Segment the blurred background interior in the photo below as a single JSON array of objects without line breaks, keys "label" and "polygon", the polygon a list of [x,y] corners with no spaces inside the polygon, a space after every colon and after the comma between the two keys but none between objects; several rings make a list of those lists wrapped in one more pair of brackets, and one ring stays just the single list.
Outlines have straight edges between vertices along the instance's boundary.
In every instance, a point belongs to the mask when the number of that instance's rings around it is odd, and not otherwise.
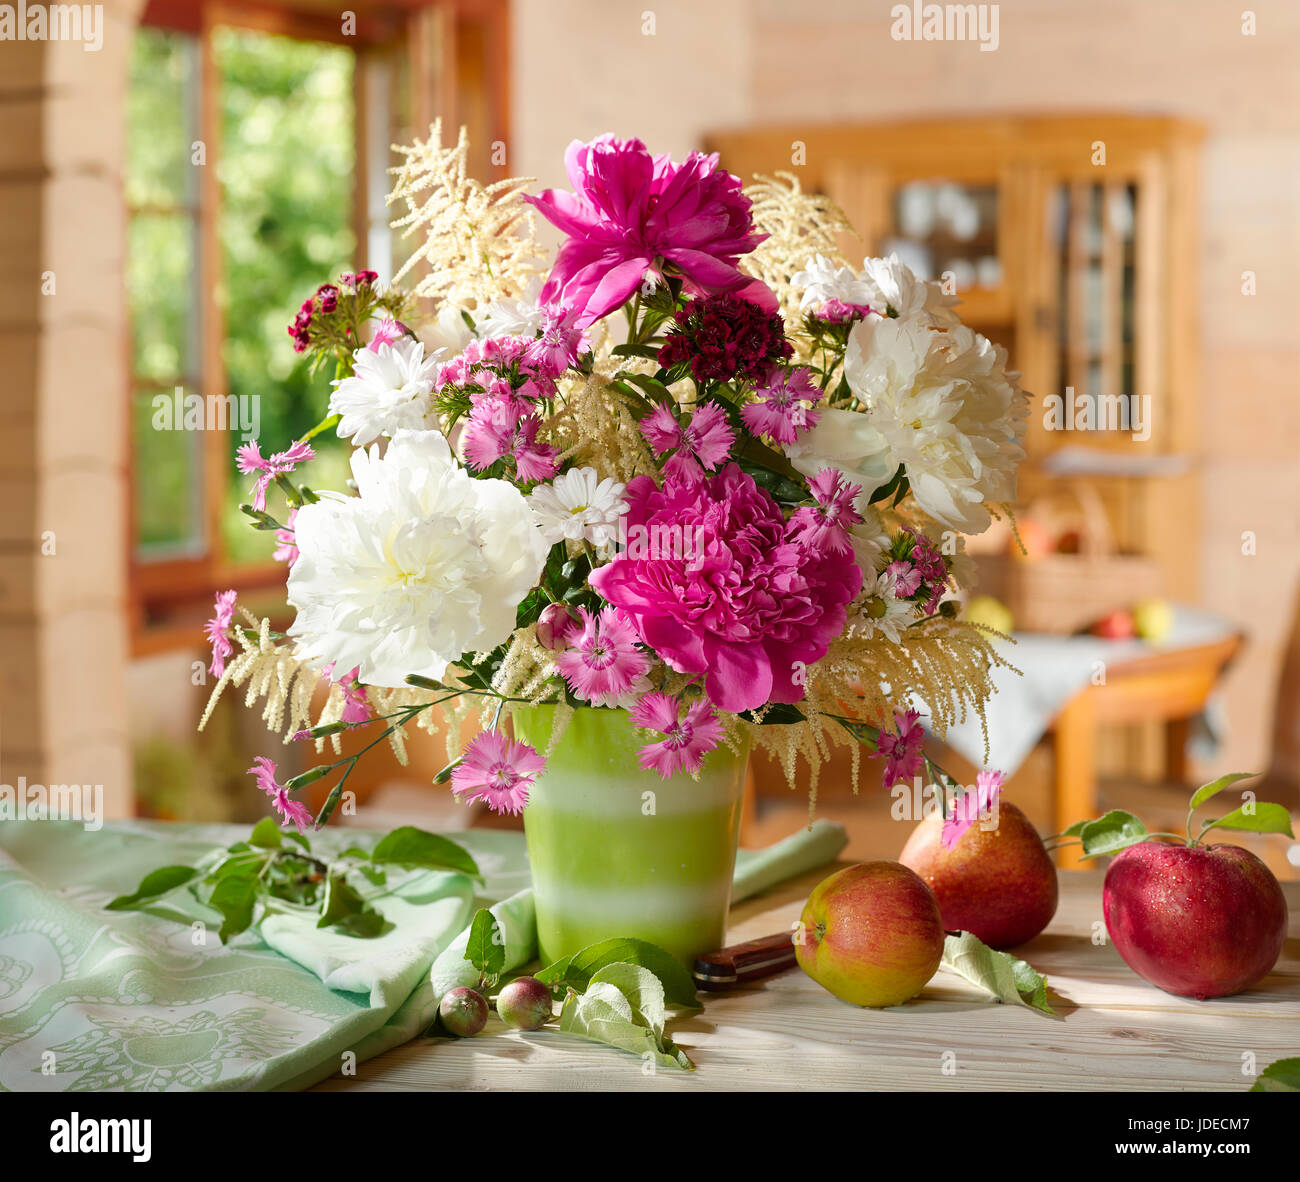
[{"label": "blurred background interior", "polygon": [[[104,784],[112,813],[197,820],[257,818],[264,802],[245,773],[254,753],[301,760],[230,697],[201,736],[194,727],[210,687],[201,630],[216,591],[234,587],[252,609],[284,619],[283,567],[270,559],[274,538],[244,526],[234,432],[153,430],[153,397],[177,389],[258,397],[262,441],[276,451],[322,416],[329,385],[299,364],[284,329],[305,296],[342,270],[369,266],[387,278],[408,248],[387,226],[389,146],[424,134],[433,117],[470,127],[476,173],[562,185],[566,143],[610,130],[675,155],[707,146],[740,176],[786,169],[843,204],[861,234],[848,256],[894,252],[917,271],[955,287],[964,321],[1008,348],[1034,403],[1019,513],[1027,555],[999,531],[978,540],[986,611],[1007,610],[1020,642],[1008,655],[1027,675],[993,717],[994,761],[1014,769],[1008,793],[1046,833],[1099,807],[1124,805],[1168,829],[1192,780],[1232,769],[1269,771],[1257,792],[1296,808],[1300,761],[1300,409],[1295,376],[1300,370],[1300,9],[1290,0],[1257,0],[1251,32],[1239,6],[1212,0],[1002,0],[995,52],[970,41],[894,41],[889,3],[764,0],[452,0],[339,6],[316,0],[237,4],[110,0],[102,52],[62,43],[5,43],[0,81],[4,392],[0,567],[0,779]],[[351,778],[364,806],[355,823],[460,827],[474,819],[429,780],[445,760],[440,744],[415,743],[409,768],[378,758]],[[818,812],[849,825],[852,857],[896,856],[903,838],[870,761],[857,799],[840,764],[823,773]],[[755,765],[743,840],[760,844],[804,824],[808,806],[772,766]],[[1137,432],[1048,430],[1041,399],[1069,393],[1095,409],[1107,404],[1144,416]],[[968,739],[937,755],[965,782],[983,753]],[[1280,874],[1298,874],[1284,839],[1250,839]],[[337,482],[345,450],[325,439],[315,484]]]}]

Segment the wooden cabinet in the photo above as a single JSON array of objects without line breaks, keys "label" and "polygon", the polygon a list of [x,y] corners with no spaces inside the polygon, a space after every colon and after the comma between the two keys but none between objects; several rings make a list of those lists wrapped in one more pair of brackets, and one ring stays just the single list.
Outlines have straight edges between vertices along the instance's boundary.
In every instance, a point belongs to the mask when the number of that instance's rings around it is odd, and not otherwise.
[{"label": "wooden cabinet", "polygon": [[1033,398],[1020,504],[1059,489],[1066,458],[1098,489],[1120,547],[1156,557],[1168,595],[1196,599],[1199,521],[1195,474],[1199,407],[1196,274],[1200,128],[1173,118],[1086,114],[1042,118],[981,118],[719,132],[707,138],[727,168],[743,177],[782,170],[797,174],[805,188],[830,194],[844,208],[863,240],[844,244],[849,258],[895,251],[910,265],[957,292],[964,321],[1007,348]]}]

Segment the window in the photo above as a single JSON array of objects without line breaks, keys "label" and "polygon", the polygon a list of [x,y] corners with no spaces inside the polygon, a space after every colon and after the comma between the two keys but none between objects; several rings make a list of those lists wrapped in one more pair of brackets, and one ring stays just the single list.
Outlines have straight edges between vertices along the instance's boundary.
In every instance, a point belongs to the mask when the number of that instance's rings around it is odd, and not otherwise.
[{"label": "window", "polygon": [[[390,145],[423,133],[438,106],[453,125],[461,112],[483,148],[504,134],[504,6],[482,1],[367,11],[356,30],[311,11],[254,6],[183,5],[153,0],[134,39],[127,109],[127,276],[132,456],[131,588],[136,652],[190,643],[215,591],[232,586],[282,604],[283,567],[273,561],[274,535],[252,530],[240,509],[252,482],[235,471],[235,449],[250,435],[261,439],[264,452],[285,447],[325,415],[328,375],[310,374],[284,332],[304,298],[341,271],[371,266],[387,279],[394,264],[386,201]],[[346,466],[346,445],[326,434],[317,437],[310,481],[340,487]],[[273,488],[267,509],[283,520],[283,506]]]}]

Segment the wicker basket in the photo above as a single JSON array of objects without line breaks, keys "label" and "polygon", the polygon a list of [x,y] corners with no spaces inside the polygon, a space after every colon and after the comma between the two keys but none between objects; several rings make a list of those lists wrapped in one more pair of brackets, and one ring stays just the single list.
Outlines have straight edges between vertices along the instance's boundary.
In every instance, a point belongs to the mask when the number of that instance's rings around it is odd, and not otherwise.
[{"label": "wicker basket", "polygon": [[979,579],[976,592],[997,597],[1011,610],[1017,630],[1065,635],[1084,629],[1111,612],[1130,608],[1138,599],[1159,596],[1162,584],[1160,568],[1150,557],[1118,554],[1104,507],[1095,490],[1081,481],[1067,485],[1074,506],[1065,516],[1052,508],[1057,501],[1033,503],[1027,515],[1053,521],[1058,528],[1074,521],[1079,536],[1079,553],[1053,553],[1033,558],[1005,555],[986,555],[977,557]]}]

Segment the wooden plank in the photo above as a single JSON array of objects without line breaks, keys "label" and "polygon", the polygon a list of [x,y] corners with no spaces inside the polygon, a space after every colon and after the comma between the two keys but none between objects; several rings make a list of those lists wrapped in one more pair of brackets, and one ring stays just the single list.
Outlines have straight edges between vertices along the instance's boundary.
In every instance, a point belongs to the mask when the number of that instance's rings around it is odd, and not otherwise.
[{"label": "wooden plank", "polygon": [[[912,1003],[885,1010],[864,1010],[839,1001],[796,968],[760,984],[707,1000],[701,1014],[671,1023],[671,1034],[695,1061],[697,1072],[644,1074],[640,1059],[551,1031],[529,1034],[506,1031],[494,1017],[483,1036],[461,1041],[419,1039],[358,1066],[356,1078],[334,1076],[316,1090],[634,1090],[684,1092],[766,1090],[1245,1090],[1251,1085],[1242,1056],[1253,1054],[1257,1070],[1295,1051],[1300,1007],[1300,948],[1293,938],[1273,974],[1247,995],[1198,1003],[1163,993],[1131,973],[1108,943],[1092,943],[1100,914],[1100,878],[1094,875],[1061,872],[1062,903],[1049,930],[1020,953],[1048,976],[1060,1007],[1057,1019],[994,1002],[959,978],[942,971]],[[728,939],[735,942],[791,928],[811,887],[836,867],[813,872],[733,909]],[[1300,932],[1300,884],[1286,884],[1293,937]]]}]

